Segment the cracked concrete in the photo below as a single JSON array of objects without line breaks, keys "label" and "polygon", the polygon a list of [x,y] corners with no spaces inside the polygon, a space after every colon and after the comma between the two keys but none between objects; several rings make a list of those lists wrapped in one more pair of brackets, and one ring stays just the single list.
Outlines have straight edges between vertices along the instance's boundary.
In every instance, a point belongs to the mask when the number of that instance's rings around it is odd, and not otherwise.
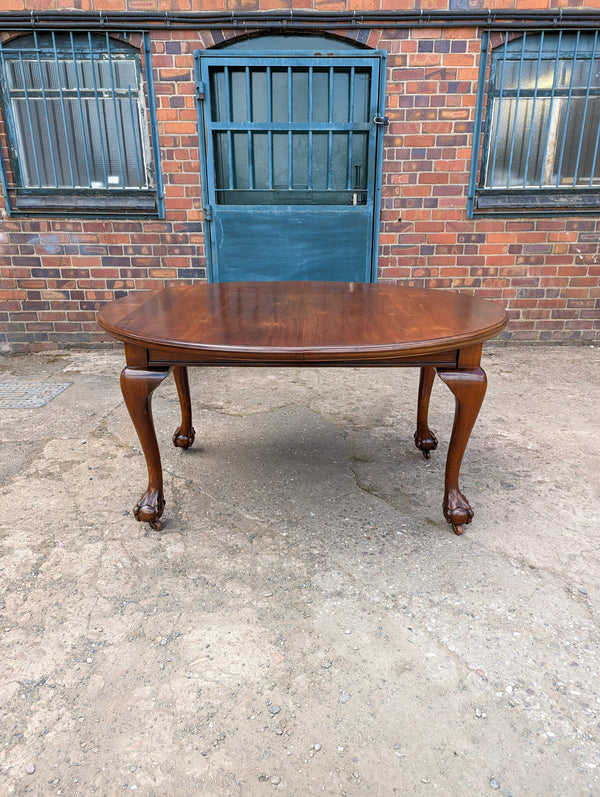
[{"label": "cracked concrete", "polygon": [[453,396],[438,379],[429,416],[441,446],[426,462],[412,444],[418,374],[415,369],[193,369],[190,374],[197,444],[187,453],[169,445],[179,417],[175,387],[169,379],[155,392],[154,409],[165,474],[165,527],[160,533],[134,521],[130,510],[146,485],[145,463],[119,392],[120,351],[65,352],[0,360],[3,380],[71,381],[73,385],[43,408],[0,411],[1,616],[0,621],[0,794],[112,795],[132,790],[145,795],[360,795],[600,795],[600,470],[598,397],[600,352],[597,348],[487,348],[483,356],[490,386],[462,468],[462,485],[476,516],[461,538],[453,536],[441,514],[443,468],[453,413]]}]

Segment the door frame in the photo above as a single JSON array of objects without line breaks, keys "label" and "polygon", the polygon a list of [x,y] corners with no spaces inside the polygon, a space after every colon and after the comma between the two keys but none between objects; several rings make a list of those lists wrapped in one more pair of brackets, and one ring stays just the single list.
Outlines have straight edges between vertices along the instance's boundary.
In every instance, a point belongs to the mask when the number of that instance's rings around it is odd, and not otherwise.
[{"label": "door frame", "polygon": [[385,115],[385,97],[387,54],[384,50],[339,49],[325,53],[312,50],[237,50],[233,49],[194,50],[195,71],[195,87],[198,123],[204,236],[207,277],[209,282],[218,281],[218,266],[211,233],[212,210],[216,203],[214,153],[208,129],[208,116],[210,109],[206,101],[210,102],[209,67],[219,64],[226,60],[229,64],[236,61],[242,66],[247,66],[250,59],[256,65],[259,58],[263,65],[276,63],[291,67],[296,59],[314,59],[348,61],[356,60],[370,62],[376,94],[376,114],[372,122],[374,129],[373,197],[370,262],[366,281],[376,282],[378,274],[379,238],[381,219],[381,203],[384,132],[388,121]]}]

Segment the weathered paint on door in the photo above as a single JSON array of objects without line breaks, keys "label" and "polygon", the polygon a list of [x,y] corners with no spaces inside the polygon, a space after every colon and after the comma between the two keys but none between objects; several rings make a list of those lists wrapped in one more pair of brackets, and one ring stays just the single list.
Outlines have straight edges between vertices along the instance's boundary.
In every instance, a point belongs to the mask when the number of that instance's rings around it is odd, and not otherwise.
[{"label": "weathered paint on door", "polygon": [[296,279],[366,281],[376,280],[380,190],[384,54],[373,51],[315,53],[274,51],[209,53],[201,50],[196,56],[203,167],[203,182],[209,279],[213,281]]}]

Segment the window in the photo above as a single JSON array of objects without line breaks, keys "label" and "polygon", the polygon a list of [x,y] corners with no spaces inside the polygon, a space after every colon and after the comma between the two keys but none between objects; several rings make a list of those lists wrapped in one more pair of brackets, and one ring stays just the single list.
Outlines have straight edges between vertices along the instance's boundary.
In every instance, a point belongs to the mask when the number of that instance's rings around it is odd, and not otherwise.
[{"label": "window", "polygon": [[[473,184],[475,167],[472,171],[471,198],[477,202],[471,209],[492,212],[528,209],[558,212],[573,207],[597,211],[600,204],[600,44],[597,32],[534,32],[494,34],[489,62],[489,83],[480,159],[479,179],[476,189]],[[477,130],[482,130],[483,110],[483,70],[481,75]]]},{"label": "window", "polygon": [[157,212],[157,193],[152,168],[139,50],[128,43],[107,34],[51,33],[25,35],[0,46],[0,73],[5,126],[11,156],[10,169],[4,172],[5,191],[16,212],[75,212],[80,213]]}]

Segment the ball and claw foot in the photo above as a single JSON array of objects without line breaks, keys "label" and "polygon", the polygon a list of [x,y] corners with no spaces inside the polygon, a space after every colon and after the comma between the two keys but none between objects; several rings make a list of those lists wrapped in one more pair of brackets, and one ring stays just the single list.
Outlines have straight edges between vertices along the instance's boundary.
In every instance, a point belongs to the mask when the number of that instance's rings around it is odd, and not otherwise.
[{"label": "ball and claw foot", "polygon": [[180,425],[175,432],[172,439],[174,446],[186,450],[193,445],[195,438],[195,431],[193,427],[185,428]]},{"label": "ball and claw foot", "polygon": [[467,499],[458,491],[450,493],[444,500],[443,505],[443,512],[447,522],[451,524],[455,534],[460,536],[463,532],[463,526],[471,523],[474,514]]},{"label": "ball and claw foot", "polygon": [[136,520],[140,522],[148,522],[152,529],[158,531],[162,530],[163,526],[160,518],[164,510],[165,502],[162,494],[155,491],[147,491],[140,500],[133,510]]},{"label": "ball and claw foot", "polygon": [[425,459],[429,459],[431,451],[436,449],[438,444],[437,438],[431,430],[427,430],[427,435],[421,438],[418,431],[415,432],[414,437],[415,446],[421,451]]}]

